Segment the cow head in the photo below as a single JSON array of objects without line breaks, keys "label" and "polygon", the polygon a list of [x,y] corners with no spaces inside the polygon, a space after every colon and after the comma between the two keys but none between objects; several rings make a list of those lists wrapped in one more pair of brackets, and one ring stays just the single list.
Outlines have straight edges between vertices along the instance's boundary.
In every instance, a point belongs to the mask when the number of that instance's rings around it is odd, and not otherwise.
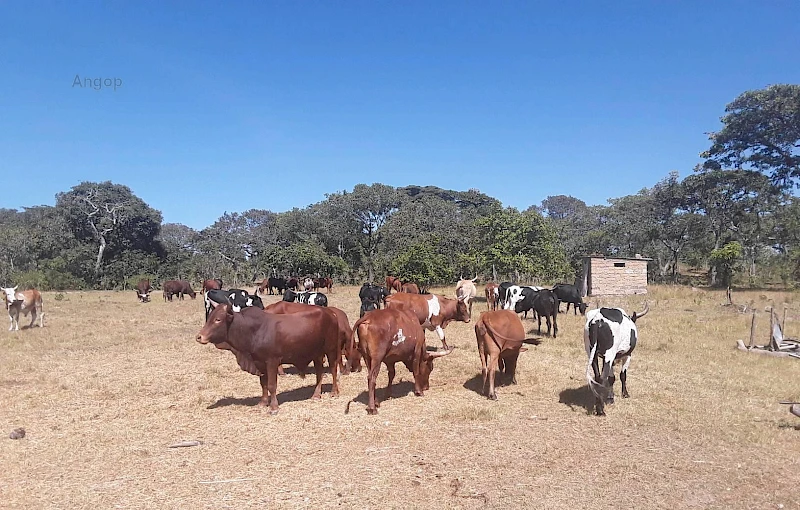
[{"label": "cow head", "polygon": [[585,315],[586,310],[588,306],[586,303],[581,302],[581,303],[578,304],[579,312],[580,310],[581,315]]},{"label": "cow head", "polygon": [[433,368],[433,363],[434,359],[445,356],[453,352],[453,348],[445,351],[438,351],[430,352],[426,350],[423,350],[422,359],[419,365],[419,369],[418,374],[415,375],[415,382],[423,392],[429,389],[429,378]]},{"label": "cow head", "polygon": [[223,303],[222,305],[216,306],[209,316],[207,321],[196,337],[197,342],[203,344],[211,343],[216,344],[220,344],[226,342],[228,337],[228,330],[234,318],[232,306]]},{"label": "cow head", "polygon": [[456,311],[455,320],[464,322],[469,323],[471,318],[469,312],[466,296],[462,296],[457,298],[456,307]]},{"label": "cow head", "polygon": [[19,286],[15,286],[12,288],[1,288],[4,293],[4,298],[8,306],[12,303],[17,300],[16,297],[16,291]]},{"label": "cow head", "polygon": [[138,296],[141,302],[148,302],[150,299],[149,292],[146,292],[142,293],[138,291],[137,292]]}]

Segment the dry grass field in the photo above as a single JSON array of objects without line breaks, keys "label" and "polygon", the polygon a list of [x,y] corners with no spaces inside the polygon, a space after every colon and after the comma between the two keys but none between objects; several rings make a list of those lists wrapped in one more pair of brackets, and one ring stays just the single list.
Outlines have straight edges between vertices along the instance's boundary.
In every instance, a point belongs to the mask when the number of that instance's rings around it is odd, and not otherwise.
[{"label": "dry grass field", "polygon": [[[151,304],[138,304],[134,292],[70,292],[57,302],[54,292],[44,294],[45,328],[0,333],[0,508],[289,508],[302,507],[415,508],[800,508],[800,424],[778,400],[800,400],[800,360],[771,358],[734,351],[735,339],[748,337],[750,316],[722,306],[723,293],[668,287],[650,287],[651,312],[639,322],[640,339],[629,370],[630,399],[618,399],[603,418],[587,414],[593,399],[586,388],[581,316],[559,314],[560,334],[519,355],[518,386],[500,386],[496,403],[478,394],[480,367],[472,324],[453,323],[445,330],[456,351],[436,362],[430,389],[423,398],[413,396],[410,373],[399,364],[394,398],[383,402],[377,417],[365,414],[366,371],[342,378],[342,397],[310,401],[314,376],[287,375],[278,380],[280,413],[273,417],[256,405],[261,394],[257,378],[240,370],[231,354],[194,341],[202,323],[202,300],[164,303],[157,291]],[[788,303],[787,334],[800,337],[800,300],[797,294],[753,291],[734,294],[738,303],[752,302],[759,310],[758,343],[765,342],[768,326],[767,305]],[[352,324],[358,316],[357,288],[334,287],[329,304],[345,309]],[[604,298],[601,304],[641,310],[643,297]],[[169,444],[192,439],[203,441],[199,447],[168,448]],[[24,426],[27,437],[11,441],[9,431]],[[384,368],[378,382],[380,398],[387,379]],[[475,304],[474,317],[487,308],[482,300]],[[357,397],[348,416],[343,411],[348,400]],[[428,345],[439,346],[437,337],[428,331]],[[529,319],[525,324],[537,338],[535,325]],[[435,290],[452,296],[453,288]],[[330,391],[329,374],[323,391]]]}]

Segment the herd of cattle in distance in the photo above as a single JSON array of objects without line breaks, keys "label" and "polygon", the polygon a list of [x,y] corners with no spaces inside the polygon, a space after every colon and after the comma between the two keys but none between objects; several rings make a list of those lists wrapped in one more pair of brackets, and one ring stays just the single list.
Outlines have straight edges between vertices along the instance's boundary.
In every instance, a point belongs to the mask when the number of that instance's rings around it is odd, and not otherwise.
[{"label": "herd of cattle in distance", "polygon": [[[339,395],[338,376],[361,370],[362,358],[367,368],[368,414],[376,414],[380,405],[375,396],[376,380],[382,363],[388,368],[387,398],[391,396],[396,364],[401,361],[414,376],[414,394],[421,397],[428,388],[434,360],[452,353],[446,342],[445,328],[452,321],[471,322],[473,302],[477,294],[475,278],[458,280],[454,299],[420,290],[419,285],[388,276],[383,286],[365,282],[358,293],[361,301],[360,317],[352,327],[344,311],[328,305],[327,296],[316,289],[332,290],[331,278],[280,279],[269,278],[260,283],[253,293],[240,289],[222,290],[223,282],[218,279],[204,280],[201,285],[205,306],[206,322],[196,337],[197,342],[233,352],[240,369],[260,377],[262,396],[259,405],[268,406],[271,414],[278,413],[277,376],[283,374],[282,365],[294,365],[302,375],[313,361],[317,384],[311,398],[320,398],[326,358],[332,377],[332,396]],[[621,308],[599,308],[588,311],[575,285],[559,284],[549,288],[503,283],[486,283],[485,290],[488,311],[482,313],[474,326],[480,360],[484,394],[496,401],[495,378],[498,371],[516,385],[516,367],[519,353],[524,351],[525,330],[518,314],[534,313],[541,334],[541,318],[545,316],[548,335],[557,336],[557,317],[561,301],[586,316],[584,343],[588,358],[586,370],[587,385],[595,397],[594,413],[604,415],[605,405],[614,402],[614,364],[621,364],[620,377],[623,398],[628,398],[627,371],[638,337],[636,321],[649,311],[647,304],[642,312],[629,315]],[[19,313],[32,314],[31,327],[38,317],[43,328],[42,296],[36,289],[22,291],[12,288],[1,288],[11,323],[9,330],[18,329]],[[196,294],[187,280],[171,280],[163,284],[164,301],[187,294],[194,300]],[[440,350],[428,351],[425,340],[425,329],[435,331],[442,344]],[[141,280],[135,288],[140,302],[147,302],[152,289],[149,280]],[[282,301],[265,306],[259,296],[265,292],[284,292]]]}]

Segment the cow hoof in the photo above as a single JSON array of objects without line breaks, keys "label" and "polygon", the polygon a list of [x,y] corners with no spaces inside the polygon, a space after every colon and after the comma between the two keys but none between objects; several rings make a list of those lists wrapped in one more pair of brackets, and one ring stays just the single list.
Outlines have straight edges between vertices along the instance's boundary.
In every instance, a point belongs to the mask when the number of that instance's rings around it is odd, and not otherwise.
[{"label": "cow hoof", "polygon": [[489,400],[493,400],[494,401],[498,400],[498,398],[496,394],[491,394],[488,396]]},{"label": "cow hoof", "polygon": [[624,392],[623,394],[622,392],[622,398],[630,398],[630,396],[628,392]]},{"label": "cow hoof", "polygon": [[321,399],[321,394],[315,394],[310,398],[315,399]]},{"label": "cow hoof", "polygon": [[269,411],[269,415],[272,416],[274,416],[278,414],[278,409],[270,409]]},{"label": "cow hoof", "polygon": [[368,415],[377,415],[378,413],[377,409],[373,409],[367,408],[367,411]]}]

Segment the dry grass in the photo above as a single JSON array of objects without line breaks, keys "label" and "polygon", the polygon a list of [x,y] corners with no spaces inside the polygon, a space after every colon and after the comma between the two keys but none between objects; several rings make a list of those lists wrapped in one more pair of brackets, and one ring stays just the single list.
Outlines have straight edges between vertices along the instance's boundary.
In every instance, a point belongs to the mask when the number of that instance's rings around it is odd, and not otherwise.
[{"label": "dry grass", "polygon": [[[361,402],[352,403],[350,415],[343,414],[346,401],[366,391],[366,372],[343,377],[342,398],[310,401],[314,379],[290,375],[279,379],[280,414],[273,418],[255,405],[261,392],[256,378],[241,371],[230,354],[193,341],[202,323],[202,301],[137,303],[134,292],[68,293],[62,302],[45,293],[46,328],[0,333],[0,466],[0,506],[11,508],[222,508],[331,506],[398,508],[762,508],[800,508],[800,423],[776,402],[782,399],[800,400],[800,361],[791,359],[768,359],[734,351],[735,339],[748,337],[750,316],[725,307],[722,293],[656,286],[649,295],[652,312],[640,322],[640,340],[630,368],[630,400],[619,399],[603,419],[586,414],[592,400],[585,387],[581,316],[559,315],[560,337],[547,339],[520,355],[518,385],[500,387],[496,403],[479,396],[479,363],[472,324],[454,323],[445,331],[456,352],[437,362],[426,397],[414,398],[409,373],[400,365],[394,399],[384,402],[377,417],[368,417]],[[800,302],[797,295],[762,291],[735,295],[737,302],[753,302],[761,311],[770,302],[791,304],[786,333],[800,337]],[[344,309],[354,322],[358,311],[357,289],[337,287],[329,302]],[[602,304],[640,309],[642,297],[604,299]],[[201,447],[171,449],[166,446],[185,439],[201,439]],[[760,312],[758,342],[766,339],[768,317]],[[15,427],[25,427],[28,436],[15,442],[6,436]],[[379,392],[386,383],[385,369],[379,380]],[[429,345],[439,344],[429,332]],[[473,312],[486,309],[481,301]]]}]

